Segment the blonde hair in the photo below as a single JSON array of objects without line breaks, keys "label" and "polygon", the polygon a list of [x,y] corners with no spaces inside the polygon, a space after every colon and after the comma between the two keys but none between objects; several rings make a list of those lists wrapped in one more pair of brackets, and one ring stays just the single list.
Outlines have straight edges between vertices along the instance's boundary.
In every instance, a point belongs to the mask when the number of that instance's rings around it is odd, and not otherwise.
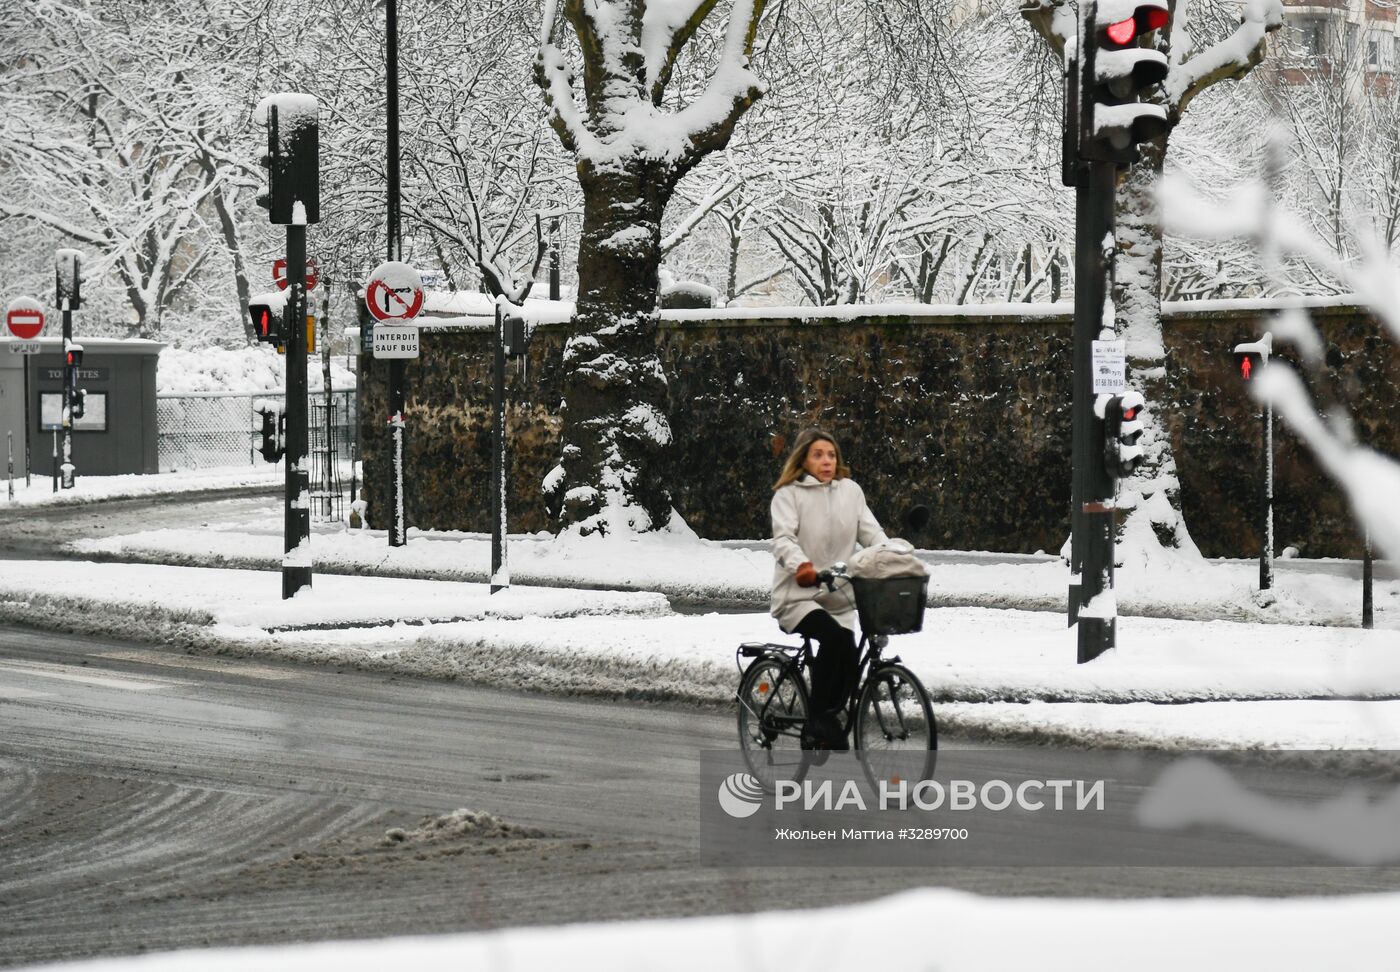
[{"label": "blonde hair", "polygon": [[851,471],[844,463],[839,446],[833,436],[821,429],[816,427],[807,429],[800,433],[792,450],[784,463],[779,477],[773,487],[775,491],[797,480],[805,471],[804,465],[811,446],[818,441],[829,442],[835,451],[836,457],[836,468],[834,479],[850,478]]}]

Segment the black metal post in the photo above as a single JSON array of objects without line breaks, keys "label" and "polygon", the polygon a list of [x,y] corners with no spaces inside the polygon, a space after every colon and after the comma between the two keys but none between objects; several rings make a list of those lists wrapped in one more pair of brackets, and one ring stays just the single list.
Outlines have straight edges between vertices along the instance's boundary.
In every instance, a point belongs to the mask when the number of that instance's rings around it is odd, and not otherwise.
[{"label": "black metal post", "polygon": [[[388,179],[387,222],[387,260],[402,260],[400,205],[400,133],[399,129],[397,19],[396,0],[386,0],[387,175]],[[404,412],[406,395],[405,383],[406,362],[401,359],[391,359],[389,365],[389,391],[393,449],[389,543],[392,548],[406,544],[404,484],[405,420]]]},{"label": "black metal post", "polygon": [[[357,379],[354,393],[355,407],[355,434],[351,464],[352,477],[351,490],[352,504],[360,500],[358,483],[356,477],[356,465],[363,453],[362,443],[364,414],[363,401],[361,389],[365,386],[373,360],[372,349],[373,320],[360,285],[352,282],[351,286],[356,298],[357,316],[360,332],[359,354],[356,358],[357,368]],[[362,518],[360,526],[366,525]]]},{"label": "black metal post", "polygon": [[24,463],[27,489],[32,486],[31,475],[32,470],[31,461],[31,440],[30,425],[32,420],[31,416],[30,387],[30,374],[32,363],[32,355],[25,355],[23,376],[24,386]]},{"label": "black metal post", "polygon": [[550,262],[549,275],[549,299],[553,301],[561,300],[560,257],[560,220],[557,216],[551,222]]},{"label": "black metal post", "polygon": [[284,558],[282,566],[282,595],[285,600],[312,586],[308,460],[307,333],[308,304],[306,285],[306,225],[291,224],[286,227],[286,248],[288,291],[285,314],[286,414],[284,520]]},{"label": "black metal post", "polygon": [[1273,551],[1274,545],[1272,508],[1273,502],[1273,490],[1272,403],[1266,401],[1262,416],[1263,459],[1261,473],[1261,516],[1260,531],[1261,539],[1259,583],[1260,590],[1270,590],[1273,585]]},{"label": "black metal post", "polygon": [[1095,415],[1092,373],[1092,344],[1099,336],[1108,281],[1104,241],[1112,231],[1116,182],[1116,164],[1098,161],[1083,163],[1076,189],[1076,274],[1073,348],[1072,456],[1073,460],[1071,565],[1072,579],[1069,594],[1069,624],[1078,624],[1078,663],[1088,662],[1114,646],[1116,633],[1116,606],[1112,601],[1114,536],[1114,485],[1102,460],[1103,421]]},{"label": "black metal post", "polygon": [[397,0],[386,0],[386,79],[388,144],[387,155],[388,203],[387,210],[388,260],[401,259],[400,176],[398,51],[397,38]]},{"label": "black metal post", "polygon": [[492,505],[492,534],[490,592],[494,593],[508,585],[504,570],[506,561],[505,546],[506,515],[505,466],[505,352],[504,317],[498,303],[495,315],[495,339],[493,343],[492,388],[492,464],[490,481]]},{"label": "black metal post", "polygon": [[76,472],[72,452],[72,406],[74,394],[75,369],[68,364],[68,353],[72,340],[72,309],[65,301],[62,312],[63,350],[63,381],[61,421],[62,435],[60,475],[62,489],[71,489],[75,487]]},{"label": "black metal post", "polygon": [[330,301],[331,281],[325,279],[320,323],[321,331],[322,377],[324,393],[325,419],[324,426],[324,453],[322,466],[323,518],[330,519],[334,514],[334,505],[332,501],[332,490],[335,480],[335,471],[332,466],[333,455],[333,405],[330,340]]},{"label": "black metal post", "polygon": [[1364,542],[1362,577],[1363,582],[1362,597],[1362,628],[1371,630],[1374,626],[1373,601],[1373,550],[1368,531],[1365,537]]}]

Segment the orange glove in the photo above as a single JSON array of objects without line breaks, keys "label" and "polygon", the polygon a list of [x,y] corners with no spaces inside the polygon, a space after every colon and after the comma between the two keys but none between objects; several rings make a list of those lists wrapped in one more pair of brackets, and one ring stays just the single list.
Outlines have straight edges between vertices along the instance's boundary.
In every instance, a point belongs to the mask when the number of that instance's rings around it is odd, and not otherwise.
[{"label": "orange glove", "polygon": [[812,562],[808,561],[801,564],[796,571],[796,580],[799,586],[804,587],[814,587],[818,585],[818,574]]}]

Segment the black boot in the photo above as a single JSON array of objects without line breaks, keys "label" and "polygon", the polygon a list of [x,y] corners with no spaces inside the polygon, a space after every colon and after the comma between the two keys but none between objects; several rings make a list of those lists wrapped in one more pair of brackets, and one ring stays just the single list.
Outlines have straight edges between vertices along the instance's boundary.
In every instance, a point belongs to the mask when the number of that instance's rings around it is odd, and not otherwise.
[{"label": "black boot", "polygon": [[805,722],[801,735],[800,746],[802,750],[811,752],[810,761],[815,766],[823,766],[829,757],[831,747],[827,744],[826,729],[821,716],[812,716]]},{"label": "black boot", "polygon": [[826,748],[832,751],[848,751],[850,747],[848,733],[841,721],[840,714],[841,710],[837,709],[828,712],[820,719]]}]

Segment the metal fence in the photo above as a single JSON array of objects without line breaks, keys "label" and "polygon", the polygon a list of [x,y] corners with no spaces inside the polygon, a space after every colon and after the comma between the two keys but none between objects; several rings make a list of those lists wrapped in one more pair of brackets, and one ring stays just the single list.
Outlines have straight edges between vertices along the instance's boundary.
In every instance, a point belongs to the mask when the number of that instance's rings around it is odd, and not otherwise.
[{"label": "metal fence", "polygon": [[[281,404],[285,396],[279,393],[235,394],[217,392],[157,395],[159,469],[164,472],[237,465],[255,465],[264,461],[257,450],[261,440],[261,422],[255,407],[261,400]],[[329,453],[337,465],[359,458],[354,453],[357,419],[355,390],[331,391]],[[326,420],[327,395],[313,391],[309,396],[309,450],[313,460],[325,461],[328,451]]]}]

